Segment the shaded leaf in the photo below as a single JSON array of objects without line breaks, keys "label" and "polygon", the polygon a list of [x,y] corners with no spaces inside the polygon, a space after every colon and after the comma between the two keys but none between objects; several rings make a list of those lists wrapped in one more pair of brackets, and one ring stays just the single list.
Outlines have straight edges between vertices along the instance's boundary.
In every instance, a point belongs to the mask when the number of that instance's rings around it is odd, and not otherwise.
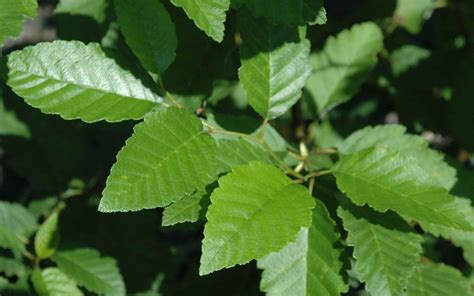
[{"label": "shaded leaf", "polygon": [[235,0],[234,2],[240,5],[242,4],[247,6],[256,17],[265,17],[272,21],[294,25],[306,25],[307,23],[314,24],[323,24],[327,22],[326,12],[323,6],[323,0]]},{"label": "shaded leaf", "polygon": [[12,276],[21,274],[25,272],[25,267],[18,261],[10,258],[2,257],[0,255],[0,272],[9,277],[13,277]]},{"label": "shaded leaf", "polygon": [[78,285],[83,286],[89,291],[109,296],[118,296],[125,295],[125,288],[123,280],[115,260],[109,257],[101,257],[98,251],[91,249],[76,249],[74,250],[57,252],[51,259],[58,265],[59,269],[65,273],[69,277],[75,281]]},{"label": "shaded leaf", "polygon": [[125,37],[127,43],[147,70],[156,73],[163,73],[174,60],[176,54],[177,42],[175,27],[168,12],[160,0],[141,0],[137,1],[129,0],[115,0],[116,11],[120,28]]},{"label": "shaded leaf", "polygon": [[36,219],[21,205],[16,203],[11,203],[3,201],[0,201],[0,229],[22,236],[25,238],[29,237],[36,229],[37,227]]},{"label": "shaded leaf", "polygon": [[55,14],[67,14],[72,15],[87,16],[92,18],[100,23],[104,22],[106,18],[106,11],[108,0],[60,0],[58,4],[55,9]]},{"label": "shaded leaf", "polygon": [[226,13],[230,6],[230,0],[170,0],[174,5],[183,8],[189,18],[193,20],[197,27],[204,31],[210,37],[219,43],[223,40],[225,27],[224,25],[226,18]]},{"label": "shaded leaf", "polygon": [[41,258],[47,258],[54,254],[55,251],[59,242],[58,221],[59,213],[56,211],[47,218],[39,228],[36,234],[34,242],[35,251],[37,256]]},{"label": "shaded leaf", "polygon": [[19,120],[14,112],[6,110],[6,109],[1,100],[1,91],[0,94],[0,136],[5,135],[9,135],[18,136],[26,138],[30,138],[30,132],[26,124]]},{"label": "shaded leaf", "polygon": [[358,91],[360,87],[366,80],[370,72],[377,62],[377,55],[383,47],[383,35],[381,30],[376,24],[369,22],[355,25],[349,29],[341,32],[335,37],[329,37],[322,51],[311,55],[310,62],[313,67],[313,71],[306,84],[307,89],[317,105],[320,114],[323,114],[330,109],[351,99]]},{"label": "shaded leaf", "polygon": [[50,196],[50,197],[43,198],[38,200],[34,200],[29,203],[28,206],[28,211],[34,215],[37,219],[43,215],[44,215],[51,211],[53,208],[58,202],[58,198],[54,196]]},{"label": "shaded leaf", "polygon": [[422,61],[430,57],[432,52],[424,48],[409,44],[401,47],[392,52],[390,56],[390,61],[392,72],[396,78],[397,77],[408,71],[410,69],[415,67]]},{"label": "shaded leaf", "polygon": [[433,9],[433,0],[419,0],[415,1],[411,0],[397,0],[397,6],[394,17],[397,23],[402,27],[412,34],[416,34],[420,32],[427,16],[428,16]]},{"label": "shaded leaf", "polygon": [[0,227],[0,247],[2,248],[9,249],[13,252],[14,256],[18,258],[21,257],[21,253],[25,250],[25,245],[26,241],[19,235]]},{"label": "shaded leaf", "polygon": [[268,163],[272,163],[270,156],[266,152],[256,145],[252,144],[245,140],[240,138],[236,139],[219,139],[217,142],[218,146],[218,150],[217,159],[219,163],[219,172],[222,173],[231,171],[233,167],[239,165],[246,164],[252,161],[256,160]]},{"label": "shaded leaf", "polygon": [[43,270],[34,270],[31,277],[33,285],[35,289],[39,296],[62,296],[66,295],[71,296],[82,296],[83,294],[77,287],[75,282],[69,278],[62,272],[57,268],[50,267]]},{"label": "shaded leaf", "polygon": [[306,32],[305,28],[291,27],[270,24],[254,18],[247,12],[240,12],[239,17],[239,27],[243,42],[241,50],[242,65],[239,71],[239,77],[247,94],[250,105],[261,115],[269,120],[280,116],[299,100],[302,94],[301,90],[310,74],[311,68],[307,61],[310,49],[310,42],[305,38]]},{"label": "shaded leaf", "polygon": [[[436,236],[441,236],[447,240],[451,240],[453,244],[463,249],[464,258],[474,267],[474,233],[455,229],[443,226],[430,223],[421,223],[421,227],[426,231]],[[467,218],[474,227],[474,209],[471,205],[470,201],[464,198],[456,197],[455,201],[460,212],[464,213]]]}]

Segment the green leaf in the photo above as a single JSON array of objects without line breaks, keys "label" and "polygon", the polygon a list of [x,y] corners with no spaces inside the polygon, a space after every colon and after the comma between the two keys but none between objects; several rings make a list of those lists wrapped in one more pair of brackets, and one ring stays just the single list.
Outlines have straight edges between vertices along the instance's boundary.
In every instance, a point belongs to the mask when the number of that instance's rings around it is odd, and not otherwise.
[{"label": "green leaf", "polygon": [[74,249],[76,250],[58,252],[51,258],[65,274],[75,281],[78,285],[83,286],[89,291],[108,296],[118,296],[125,295],[125,288],[123,280],[115,260],[109,257],[101,257],[98,251],[91,249]]},{"label": "green leaf", "polygon": [[6,109],[2,101],[2,94],[0,89],[0,136],[5,135],[18,136],[26,138],[30,138],[30,133],[28,128],[26,124],[19,120],[14,112],[6,110]]},{"label": "green leaf", "polygon": [[[257,160],[271,164],[272,161],[269,155],[256,145],[253,144],[240,138],[219,138],[219,135],[215,134],[218,146],[217,155],[218,174],[230,172],[234,166],[247,164],[253,161]],[[207,194],[205,190],[198,190],[189,196],[187,196],[165,208],[163,212],[162,225],[167,226],[185,222],[194,222],[198,221],[200,213],[202,209],[201,200]]]},{"label": "green leaf", "polygon": [[310,42],[305,38],[306,32],[305,27],[289,27],[282,25],[275,25],[254,18],[247,12],[243,11],[239,15],[238,22],[242,39],[241,56],[242,65],[239,71],[239,77],[247,94],[250,105],[261,115],[267,119],[272,119],[281,115],[285,112],[299,100],[302,94],[302,89],[311,71],[311,66],[307,63],[310,50]]},{"label": "green leaf", "polygon": [[18,261],[10,258],[2,257],[0,255],[0,272],[9,277],[20,274],[25,272],[25,267]]},{"label": "green leaf", "polygon": [[431,56],[431,52],[424,48],[413,45],[405,45],[399,48],[398,48],[391,53],[390,58],[391,69],[394,76],[398,77],[404,73],[406,73],[409,69],[414,68],[424,60],[425,60]]},{"label": "green leaf", "polygon": [[120,28],[125,37],[127,43],[147,70],[156,73],[163,73],[175,59],[177,44],[177,38],[174,25],[168,12],[160,0],[115,0],[115,6]]},{"label": "green leaf", "polygon": [[358,208],[352,207],[349,211],[340,207],[337,212],[339,217],[343,220],[344,227],[348,232],[347,244],[354,247],[354,252],[353,257],[356,259],[355,272],[357,276],[361,281],[366,283],[366,289],[373,295],[385,295],[389,296],[394,295],[402,295],[408,279],[413,275],[421,254],[422,250],[421,244],[423,240],[422,237],[412,232],[409,226],[398,216],[392,212],[382,214],[373,211],[367,208]]},{"label": "green leaf", "polygon": [[22,205],[15,203],[11,203],[3,201],[0,201],[0,247],[8,249],[12,251],[15,258],[20,258],[22,253],[25,249],[25,246],[28,242],[29,238],[37,228],[36,218],[26,210]]},{"label": "green leaf", "polygon": [[58,222],[59,213],[56,211],[49,216],[40,227],[37,232],[35,238],[34,243],[35,251],[38,257],[43,259],[49,257],[55,253],[59,241]]},{"label": "green leaf", "polygon": [[306,296],[307,295],[338,295],[347,291],[347,286],[340,275],[342,263],[339,259],[342,252],[335,246],[340,239],[335,222],[331,219],[327,210],[321,202],[317,201],[315,209],[313,211],[313,220],[312,224],[309,228],[303,228],[300,232],[296,241],[289,244],[279,252],[273,253],[258,261],[258,267],[263,270],[260,289],[270,295],[276,296],[281,295]]},{"label": "green leaf", "polygon": [[265,143],[273,152],[282,159],[284,159],[288,152],[287,147],[289,144],[276,129],[269,124],[265,124],[251,134],[256,137],[262,136]]},{"label": "green leaf", "polygon": [[307,23],[314,24],[323,24],[327,22],[326,12],[323,6],[323,0],[235,0],[235,4],[243,4],[247,6],[256,17],[263,17],[267,18],[273,22],[290,24],[295,25],[306,25]]},{"label": "green leaf", "polygon": [[333,170],[336,177],[338,187],[351,198],[354,203],[361,206],[367,204],[378,211],[383,212],[389,209],[397,212],[401,215],[407,216],[421,222],[428,222],[458,229],[470,231],[474,229],[469,223],[464,215],[457,208],[454,198],[419,166],[416,159],[404,156],[393,150],[381,147],[367,149],[341,158],[336,164]]},{"label": "green leaf", "polygon": [[0,201],[0,230],[3,230],[25,238],[27,238],[36,230],[37,226],[36,220],[24,207],[19,204]]},{"label": "green leaf", "polygon": [[357,131],[348,137],[339,147],[339,151],[343,154],[353,154],[370,147],[381,147],[390,148],[405,156],[416,158],[419,166],[432,178],[446,189],[450,190],[456,182],[456,170],[448,165],[443,159],[443,154],[429,148],[429,143],[423,138],[419,136],[406,134],[406,127],[399,125],[380,125],[373,127],[369,126]]},{"label": "green leaf", "polygon": [[0,246],[1,248],[10,249],[13,253],[16,258],[17,258],[21,257],[21,253],[25,250],[25,246],[26,240],[24,239],[19,235],[0,227]]},{"label": "green leaf", "polygon": [[140,119],[159,103],[163,103],[163,99],[156,95],[129,72],[123,69],[112,59],[107,57],[98,44],[93,43],[86,45],[77,41],[56,41],[51,43],[41,43],[10,54],[8,60],[8,84],[16,94],[25,99],[27,103],[45,113],[52,114],[58,114],[65,119],[80,119],[86,122],[93,122],[103,120],[114,122],[130,119]]},{"label": "green leaf", "polygon": [[32,19],[36,17],[38,4],[36,0],[0,0],[0,48],[3,46],[4,42],[7,37],[11,37],[13,38],[19,36],[23,29],[23,23],[26,17]]},{"label": "green leaf", "polygon": [[174,225],[179,223],[190,222],[195,222],[199,220],[199,215],[202,208],[200,203],[203,197],[207,193],[203,190],[198,190],[189,196],[186,196],[180,200],[170,205],[164,209],[163,213],[162,222],[162,226],[169,226]]},{"label": "green leaf", "polygon": [[144,122],[135,127],[133,136],[128,140],[125,146],[117,156],[117,162],[112,168],[99,208],[103,212],[126,211],[135,211],[163,207],[175,202],[214,181],[217,176],[216,145],[213,139],[203,131],[202,125],[198,118],[181,109],[171,107],[159,112],[152,113],[146,117]]},{"label": "green leaf", "polygon": [[233,167],[238,165],[247,164],[252,161],[257,160],[267,163],[271,164],[272,161],[269,155],[263,150],[257,146],[243,139],[239,138],[240,139],[220,139],[217,141],[218,147],[217,160],[219,163],[219,173],[222,173],[231,171]]},{"label": "green leaf", "polygon": [[426,16],[431,14],[427,12],[433,11],[433,0],[419,0],[415,1],[411,0],[398,0],[396,9],[394,17],[395,21],[402,27],[412,34],[416,34],[420,32],[424,23]]},{"label": "green leaf", "polygon": [[[474,267],[474,234],[471,232],[459,230],[451,228],[430,223],[421,223],[421,227],[426,231],[436,236],[441,236],[447,240],[451,240],[453,244],[463,249],[464,258]],[[464,213],[467,218],[474,227],[474,209],[471,205],[470,200],[458,197],[456,197],[455,201],[460,212]]]},{"label": "green leaf", "polygon": [[58,202],[58,197],[54,196],[50,196],[40,199],[36,200],[32,200],[28,205],[28,211],[37,219],[46,214],[49,213]]},{"label": "green leaf", "polygon": [[219,188],[214,191],[211,196],[211,203],[206,216],[208,221],[205,226],[200,271],[202,276],[224,268],[245,264],[254,259],[259,259],[270,253],[281,250],[286,244],[295,240],[301,228],[311,226],[311,210],[314,206],[314,200],[303,186],[294,183],[278,169],[268,164],[256,161],[249,164],[234,167],[233,171],[219,180]]},{"label": "green leaf", "polygon": [[442,264],[422,264],[416,271],[414,276],[410,279],[405,296],[423,296],[427,295],[432,296],[444,296],[448,295],[453,296],[463,296],[472,295],[472,289],[468,279],[462,276],[462,274],[455,268]]},{"label": "green leaf", "polygon": [[43,270],[37,270],[39,269],[33,271],[31,279],[34,287],[39,296],[62,296],[66,295],[71,296],[82,296],[83,294],[77,287],[75,282],[69,278],[62,272],[57,268],[50,267]]},{"label": "green leaf", "polygon": [[189,18],[193,20],[197,27],[203,31],[210,37],[219,43],[223,40],[225,27],[224,25],[226,18],[226,12],[230,6],[230,0],[170,0],[175,6],[183,8]]},{"label": "green leaf", "polygon": [[54,11],[55,14],[65,14],[90,17],[100,23],[103,23],[106,19],[107,0],[60,0]]},{"label": "green leaf", "polygon": [[349,30],[345,30],[341,32],[335,37],[329,37],[322,51],[311,55],[310,62],[313,67],[313,71],[306,84],[307,89],[317,105],[320,114],[323,114],[332,108],[351,99],[358,91],[360,87],[366,80],[370,72],[377,62],[377,55],[383,47],[383,34],[380,28],[376,24],[369,22],[360,24],[356,24]]}]

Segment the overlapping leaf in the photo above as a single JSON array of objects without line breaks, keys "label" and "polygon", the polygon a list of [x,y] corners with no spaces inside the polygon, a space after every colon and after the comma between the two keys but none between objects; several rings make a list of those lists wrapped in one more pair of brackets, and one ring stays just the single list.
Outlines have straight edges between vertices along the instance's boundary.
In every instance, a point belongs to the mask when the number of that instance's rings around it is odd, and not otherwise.
[{"label": "overlapping leaf", "polygon": [[459,211],[453,197],[418,165],[416,159],[409,157],[405,157],[393,150],[381,147],[364,149],[357,153],[342,157],[335,166],[333,170],[337,180],[338,187],[350,197],[352,201],[358,205],[363,205],[367,204],[376,210],[383,212],[390,209],[421,222],[427,222],[469,231],[474,230],[463,213]]},{"label": "overlapping leaf", "polygon": [[25,246],[26,240],[24,239],[20,236],[14,233],[2,228],[0,228],[0,246],[1,248],[10,249],[16,257],[20,257],[22,252],[25,250]]},{"label": "overlapping leaf", "polygon": [[419,166],[439,184],[441,184],[445,189],[450,190],[456,182],[456,170],[448,165],[443,159],[443,155],[437,151],[433,150],[428,147],[429,143],[423,138],[419,136],[406,134],[406,128],[400,125],[382,125],[373,127],[369,126],[358,131],[349,136],[339,147],[339,151],[343,154],[353,154],[370,147],[384,147],[393,149],[405,156],[416,158]]},{"label": "overlapping leaf", "polygon": [[125,288],[123,280],[115,260],[109,257],[101,257],[98,251],[91,249],[74,249],[76,250],[58,252],[51,258],[66,275],[75,281],[78,285],[83,286],[89,291],[108,296],[118,296],[125,295]]},{"label": "overlapping leaf", "polygon": [[19,204],[15,204],[3,201],[0,201],[0,228],[6,229],[19,234],[27,236],[31,234],[35,230],[37,226],[35,219],[24,207]]},{"label": "overlapping leaf", "polygon": [[472,295],[472,289],[468,279],[464,278],[458,270],[452,267],[442,264],[424,264],[419,266],[414,275],[409,281],[405,296],[423,296],[427,295],[432,296],[444,296],[448,295],[453,296],[461,296]]},{"label": "overlapping leaf", "polygon": [[307,23],[314,24],[322,24],[326,23],[326,12],[323,6],[323,0],[234,0],[235,4],[242,5],[242,4],[249,8],[256,17],[264,17],[274,22],[284,23],[292,25],[306,25]]},{"label": "overlapping leaf", "polygon": [[58,202],[58,197],[54,196],[50,196],[40,199],[36,199],[31,201],[28,205],[28,211],[37,219],[40,217],[49,213]]},{"label": "overlapping leaf", "polygon": [[4,42],[7,37],[17,37],[22,31],[25,18],[29,18],[31,19],[35,17],[37,12],[37,7],[38,5],[36,0],[18,0],[14,1],[10,0],[0,0],[0,48],[3,46]]},{"label": "overlapping leaf", "polygon": [[402,295],[408,280],[413,274],[418,263],[422,250],[421,243],[423,238],[412,232],[409,226],[398,216],[392,212],[383,214],[378,213],[369,209],[357,208],[354,207],[349,210],[338,208],[338,214],[343,221],[344,227],[348,232],[347,244],[354,247],[354,257],[357,261],[355,267],[355,271],[359,279],[366,283],[366,288],[373,296],[386,296]]},{"label": "overlapping leaf", "polygon": [[83,16],[91,17],[95,20],[100,23],[104,22],[106,18],[106,12],[108,1],[106,0],[60,0],[58,4],[55,9],[55,14],[65,14]]},{"label": "overlapping leaf", "polygon": [[160,0],[141,0],[137,1],[129,0],[115,0],[116,11],[120,28],[128,44],[147,70],[156,73],[161,73],[168,68],[175,58],[177,45],[177,39],[174,25],[168,12]]},{"label": "overlapping leaf", "polygon": [[233,166],[245,164],[255,160],[261,161],[267,163],[272,163],[270,156],[266,152],[256,145],[249,143],[249,142],[239,138],[240,139],[219,139],[217,142],[218,146],[218,150],[217,159],[219,167],[219,173],[230,172]]},{"label": "overlapping leaf", "polygon": [[[213,135],[216,137],[218,147],[217,148],[216,161],[218,168],[217,170],[219,174],[231,171],[234,166],[246,164],[256,160],[268,163],[273,163],[269,155],[256,145],[250,143],[240,138],[235,139],[234,137],[226,138],[221,138],[217,135]],[[205,190],[198,190],[189,196],[187,196],[165,208],[163,212],[162,225],[167,226],[185,222],[194,222],[199,219],[199,215],[202,209],[201,201],[206,194]]]},{"label": "overlapping leaf", "polygon": [[35,238],[34,245],[36,254],[41,258],[47,258],[53,255],[59,242],[58,222],[59,212],[55,212],[50,215],[40,227],[37,232]]},{"label": "overlapping leaf", "polygon": [[202,208],[200,203],[203,197],[206,193],[204,190],[198,190],[189,196],[186,196],[180,200],[170,205],[164,209],[163,213],[162,222],[162,226],[169,226],[174,225],[179,223],[190,222],[194,222],[198,221],[200,212]]},{"label": "overlapping leaf", "polygon": [[216,145],[213,139],[203,131],[202,125],[198,118],[181,109],[173,108],[168,108],[159,112],[153,113],[146,117],[144,122],[135,127],[133,136],[128,140],[124,148],[119,152],[116,163],[112,168],[100,205],[99,210],[103,212],[126,211],[134,211],[165,206],[177,201],[214,181],[217,175]]},{"label": "overlapping leaf", "polygon": [[174,5],[183,8],[189,18],[193,20],[197,27],[204,31],[209,36],[216,41],[219,42],[223,41],[225,27],[224,25],[226,18],[226,13],[230,6],[230,0],[170,0]]},{"label": "overlapping leaf", "polygon": [[383,34],[379,27],[374,23],[369,22],[355,25],[349,30],[344,30],[335,37],[331,37],[327,40],[323,50],[310,56],[310,62],[313,67],[313,71],[306,84],[308,90],[318,107],[319,113],[323,114],[330,109],[351,99],[365,81],[369,73],[377,62],[377,55],[381,50],[383,46]]},{"label": "overlapping leaf", "polygon": [[244,264],[254,259],[259,259],[272,252],[280,251],[287,243],[294,241],[302,227],[309,227],[311,223],[311,210],[314,206],[314,201],[305,188],[300,185],[295,184],[279,170],[271,165],[260,162],[251,162],[250,164],[234,167],[232,172],[219,180],[220,187],[211,194],[211,203],[206,216],[208,221],[205,227],[200,270],[200,274],[204,275],[220,269],[232,267],[238,264]]},{"label": "overlapping leaf", "polygon": [[0,90],[0,135],[10,135],[19,136],[23,137],[28,138],[30,137],[30,133],[28,128],[23,122],[19,120],[14,112],[6,110],[6,109],[2,101],[2,95]]},{"label": "overlapping leaf", "polygon": [[[453,244],[463,249],[464,258],[472,265],[474,266],[474,233],[472,232],[464,231],[451,228],[430,223],[421,223],[421,227],[426,231],[436,236],[441,236],[446,239],[451,240]],[[464,213],[467,218],[474,227],[474,209],[471,205],[470,201],[467,199],[456,197],[455,201],[460,212]]]},{"label": "overlapping leaf", "polygon": [[339,235],[335,227],[335,222],[330,218],[326,208],[321,202],[317,202],[313,214],[313,221],[311,227],[302,229],[300,232],[296,241],[289,244],[279,252],[273,253],[258,261],[258,267],[263,269],[262,278],[260,286],[261,290],[270,295],[278,296],[283,295],[293,296],[320,295],[339,295],[343,292],[347,292],[347,286],[344,282],[340,274],[342,264],[339,258],[341,255],[341,250],[334,247],[339,240]]},{"label": "overlapping leaf", "polygon": [[20,274],[25,272],[25,266],[23,265],[18,261],[10,258],[2,257],[0,255],[0,272],[9,277]]},{"label": "overlapping leaf", "polygon": [[248,12],[244,11],[239,14],[239,26],[242,39],[241,57],[242,65],[239,71],[239,77],[245,89],[250,104],[259,114],[268,119],[276,118],[286,111],[300,99],[302,93],[301,91],[311,71],[308,61],[308,57],[310,49],[310,43],[305,37],[306,31],[304,27],[299,28],[295,26],[274,25],[254,18]]},{"label": "overlapping leaf", "polygon": [[87,122],[93,122],[103,120],[114,122],[129,119],[137,119],[141,118],[159,103],[164,100],[154,93],[128,71],[124,70],[112,59],[107,57],[98,44],[91,43],[87,45],[76,41],[56,41],[51,43],[41,43],[10,54],[8,60],[9,73],[7,82],[14,92],[25,99],[27,103],[46,113],[58,114],[65,119],[80,119]]},{"label": "overlapping leaf", "polygon": [[43,270],[37,270],[33,271],[32,276],[32,282],[35,289],[39,296],[62,296],[66,295],[71,296],[82,296],[83,294],[78,288],[73,280],[69,278],[62,272],[57,268],[50,267]]}]

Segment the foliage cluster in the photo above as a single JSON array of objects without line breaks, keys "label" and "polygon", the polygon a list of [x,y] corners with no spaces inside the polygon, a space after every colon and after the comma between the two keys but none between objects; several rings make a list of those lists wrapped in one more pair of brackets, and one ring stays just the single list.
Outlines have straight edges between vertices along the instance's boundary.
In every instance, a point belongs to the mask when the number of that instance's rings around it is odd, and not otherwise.
[{"label": "foliage cluster", "polygon": [[[0,128],[0,295],[62,295],[284,295],[465,296],[474,294],[474,75],[474,2],[470,0],[362,0],[358,1],[324,0],[77,0],[42,1],[28,0],[0,0],[0,47],[5,46],[1,59]],[[25,20],[43,14],[52,7],[55,13],[45,24],[56,28],[57,41],[11,43],[21,33]]]}]

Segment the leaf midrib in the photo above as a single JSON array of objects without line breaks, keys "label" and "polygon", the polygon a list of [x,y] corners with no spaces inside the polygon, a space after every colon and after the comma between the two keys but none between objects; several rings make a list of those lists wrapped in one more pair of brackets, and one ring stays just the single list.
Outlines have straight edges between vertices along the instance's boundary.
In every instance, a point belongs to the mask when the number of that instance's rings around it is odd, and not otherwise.
[{"label": "leaf midrib", "polygon": [[373,225],[369,223],[369,228],[374,238],[375,242],[378,252],[378,256],[380,259],[383,273],[383,277],[384,277],[386,281],[390,291],[392,292],[392,289],[390,284],[390,280],[391,276],[387,270],[384,257],[383,254],[383,249],[380,243],[376,232]]},{"label": "leaf midrib", "polygon": [[[128,95],[125,95],[109,90],[100,89],[100,88],[79,83],[70,81],[66,79],[64,80],[60,80],[54,76],[54,78],[44,74],[33,71],[29,71],[16,69],[14,72],[25,74],[36,77],[38,79],[44,79],[68,85],[73,85],[79,88],[86,90],[91,90],[104,93],[114,95],[124,99],[139,100],[147,102],[156,104],[160,103],[160,100],[154,100],[157,98],[152,99],[132,97]],[[147,90],[154,95],[148,88]]]},{"label": "leaf midrib", "polygon": [[[60,258],[65,261],[66,261],[71,265],[75,266],[76,268],[80,270],[84,273],[89,275],[94,278],[96,282],[100,282],[106,289],[100,292],[107,293],[113,291],[114,291],[114,287],[104,280],[92,272],[91,272],[86,269],[85,269],[80,265],[71,260],[66,256],[60,254],[56,254],[55,256]],[[81,284],[85,286],[84,282]]]},{"label": "leaf midrib", "polygon": [[201,135],[206,133],[206,131],[202,130],[196,133],[189,138],[185,141],[182,142],[178,145],[165,156],[158,162],[147,168],[146,173],[143,174],[137,177],[137,181],[129,185],[133,185],[133,187],[131,186],[129,187],[133,188],[137,186],[141,186],[138,184],[142,182],[146,179],[150,177],[150,172],[156,170],[160,165],[171,157],[178,153],[182,148],[186,146],[196,138]]},{"label": "leaf midrib", "polygon": [[[278,193],[282,192],[285,189],[289,186],[291,186],[293,183],[290,182],[282,186],[282,187],[275,191],[271,194],[265,194],[265,197],[269,197],[262,205],[249,216],[249,218],[244,220],[240,225],[244,224],[244,225],[248,224],[248,221],[252,220],[252,218],[265,209],[267,205],[278,198]],[[238,231],[232,231],[230,236],[223,242],[225,243],[220,246],[221,248],[215,253],[221,255],[221,251],[224,245],[228,244],[227,243],[235,238],[235,235],[239,233]],[[210,262],[206,265],[211,266],[214,265],[210,263],[212,263],[216,260],[217,256],[215,256],[209,261]],[[274,252],[276,250],[270,250],[270,252]]]}]

